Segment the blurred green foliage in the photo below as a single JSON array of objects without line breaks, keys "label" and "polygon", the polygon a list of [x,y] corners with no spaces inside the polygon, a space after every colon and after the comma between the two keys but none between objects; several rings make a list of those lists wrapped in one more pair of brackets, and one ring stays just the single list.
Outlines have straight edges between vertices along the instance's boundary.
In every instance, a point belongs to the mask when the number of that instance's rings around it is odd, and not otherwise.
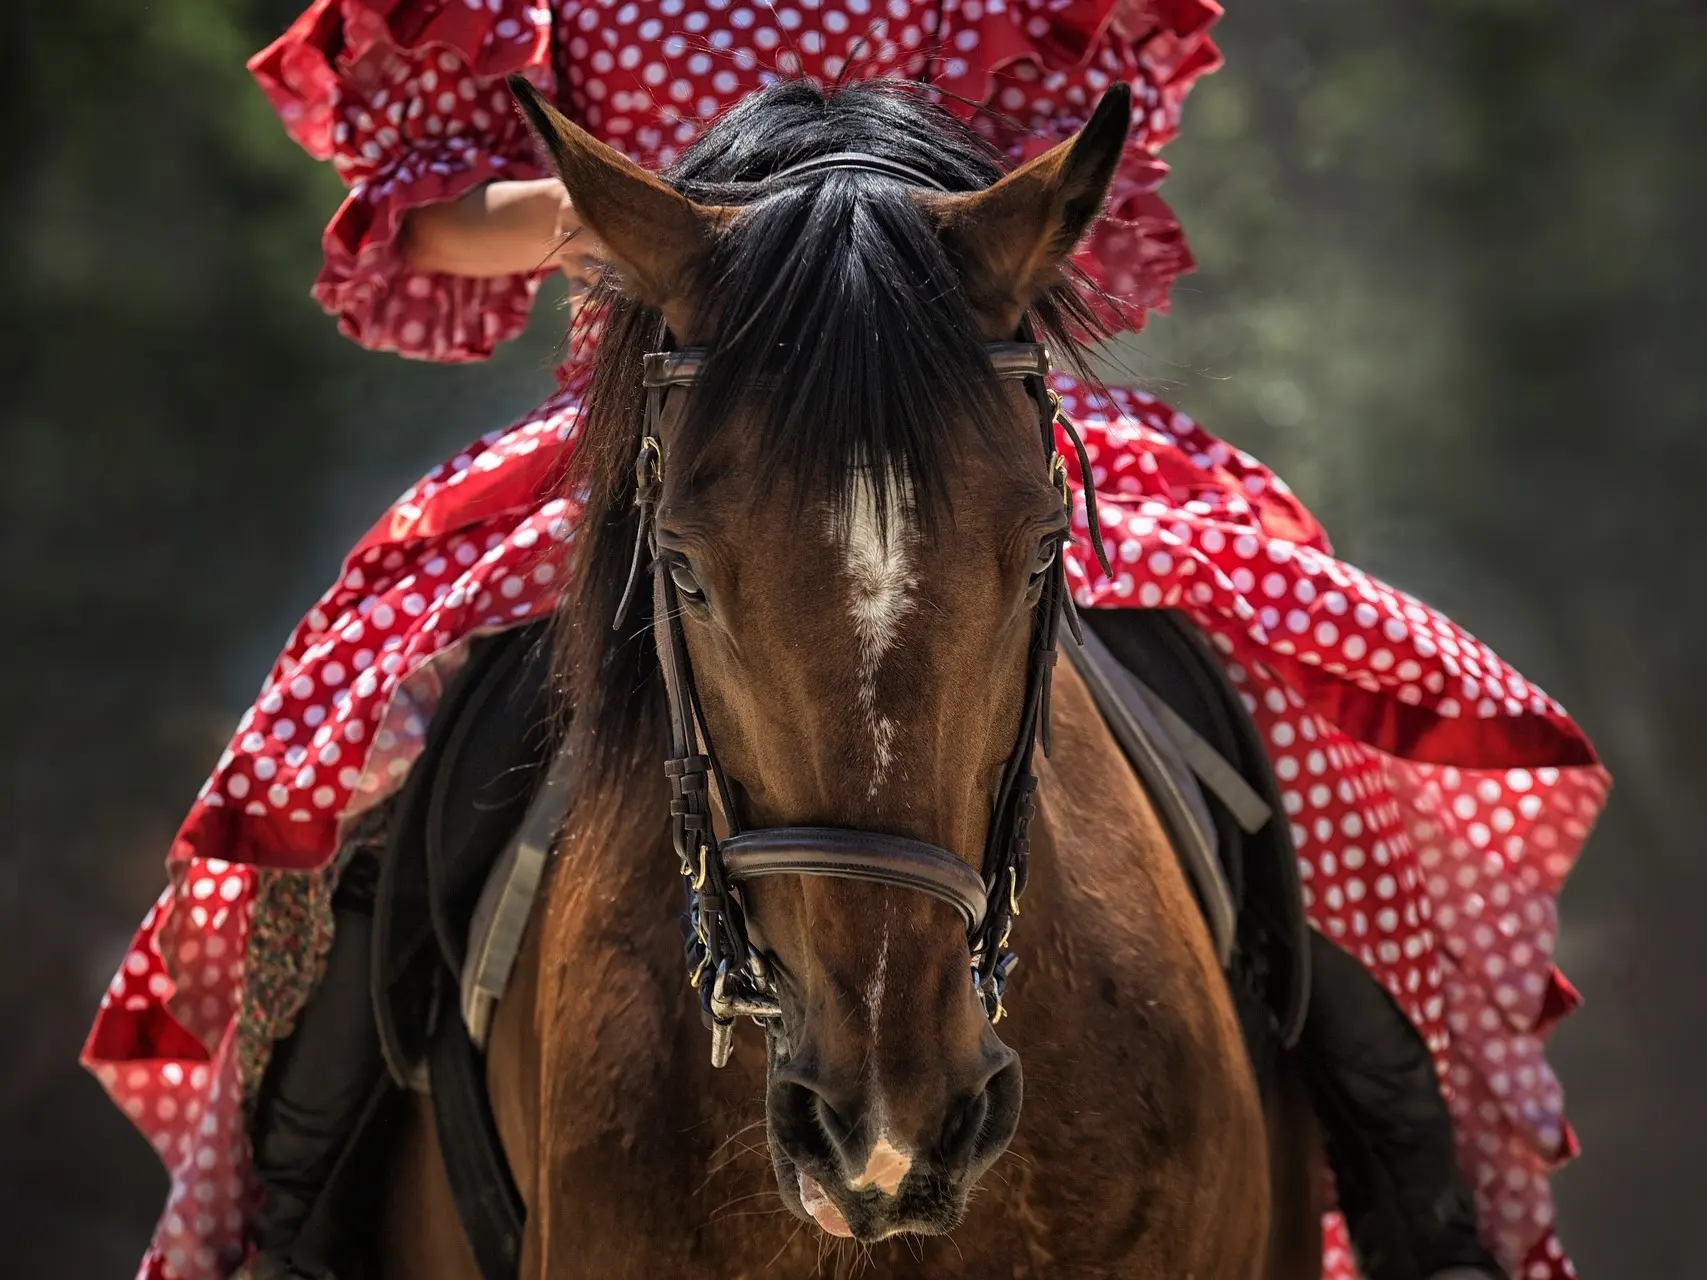
[{"label": "blurred green foliage", "polygon": [[[1555,1050],[1590,1154],[1560,1181],[1563,1234],[1589,1275],[1673,1277],[1707,1274],[1707,1254],[1682,1231],[1706,1108],[1695,1080],[1701,1052],[1698,834],[1707,823],[1700,647],[1707,546],[1699,511],[1707,189],[1707,17],[1683,0],[1562,5],[1534,0],[1244,0],[1220,28],[1230,66],[1197,88],[1168,187],[1203,268],[1121,358],[1140,380],[1282,471],[1326,520],[1343,555],[1446,608],[1564,700],[1592,731],[1619,780],[1619,797],[1567,895],[1563,961],[1593,1003],[1562,1032]],[[545,306],[531,334],[485,367],[431,368],[355,350],[306,297],[339,184],[287,141],[241,63],[292,19],[302,0],[12,0],[0,15],[0,67],[10,178],[0,210],[0,509],[6,574],[0,929],[14,981],[1,988],[0,1207],[15,1275],[129,1275],[163,1191],[151,1154],[69,1062],[130,929],[155,894],[170,832],[285,634],[383,504],[427,465],[541,397],[562,317]]]},{"label": "blurred green foliage", "polygon": [[333,573],[342,551],[425,464],[540,399],[556,338],[549,306],[535,335],[481,370],[416,367],[356,350],[309,300],[321,227],[341,196],[340,183],[288,141],[242,64],[295,16],[296,0],[13,0],[0,11],[0,117],[8,121],[8,186],[0,210],[0,296],[6,339],[0,346],[0,540],[8,570],[0,693],[5,834],[0,849],[0,945],[12,973],[39,977],[0,985],[0,1022],[11,1044],[0,1060],[0,1219],[15,1247],[4,1269],[16,1276],[130,1275],[164,1192],[153,1156],[72,1062],[110,969],[161,882],[162,858],[177,821],[285,635]]}]

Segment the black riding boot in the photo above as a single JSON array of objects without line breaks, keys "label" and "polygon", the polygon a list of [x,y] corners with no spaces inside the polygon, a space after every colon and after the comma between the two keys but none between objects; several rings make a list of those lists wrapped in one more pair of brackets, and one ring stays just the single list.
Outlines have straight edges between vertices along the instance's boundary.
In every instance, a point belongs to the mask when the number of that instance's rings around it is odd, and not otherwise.
[{"label": "black riding boot", "polygon": [[1425,1280],[1444,1275],[1504,1278],[1504,1272],[1479,1241],[1474,1203],[1456,1162],[1452,1125],[1425,1042],[1384,989],[1356,960],[1312,930],[1312,995],[1301,1044],[1312,1094],[1322,1124],[1344,1214],[1363,1274],[1371,1280]]},{"label": "black riding boot", "polygon": [[345,869],[333,901],[335,932],[323,977],[290,1036],[277,1043],[259,1094],[251,1131],[255,1170],[264,1198],[253,1222],[253,1241],[259,1252],[252,1271],[258,1277],[329,1276],[341,1244],[330,1207],[319,1203],[352,1144],[353,1137],[390,1091],[369,996],[369,958],[378,863],[366,851],[356,854]]}]

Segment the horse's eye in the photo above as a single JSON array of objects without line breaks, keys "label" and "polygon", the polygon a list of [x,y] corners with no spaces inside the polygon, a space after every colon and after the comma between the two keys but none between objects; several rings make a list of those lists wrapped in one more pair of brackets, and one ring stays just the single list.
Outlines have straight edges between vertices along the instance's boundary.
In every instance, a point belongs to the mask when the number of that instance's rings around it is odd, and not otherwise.
[{"label": "horse's eye", "polygon": [[672,561],[670,568],[671,578],[679,595],[685,600],[692,603],[703,603],[705,599],[704,591],[689,567],[682,561]]},{"label": "horse's eye", "polygon": [[1033,581],[1038,580],[1053,564],[1059,551],[1059,538],[1051,537],[1040,544],[1034,557],[1030,575]]}]

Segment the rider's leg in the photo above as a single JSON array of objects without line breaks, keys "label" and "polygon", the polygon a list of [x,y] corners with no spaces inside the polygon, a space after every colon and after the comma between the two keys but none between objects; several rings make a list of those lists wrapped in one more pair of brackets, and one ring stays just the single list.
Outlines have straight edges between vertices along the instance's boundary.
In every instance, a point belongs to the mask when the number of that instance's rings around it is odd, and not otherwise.
[{"label": "rider's leg", "polygon": [[322,1275],[327,1262],[301,1241],[303,1230],[362,1116],[382,1088],[385,1070],[369,994],[369,958],[378,863],[365,850],[350,859],[333,900],[335,934],[322,978],[291,1035],[277,1043],[262,1086],[251,1128],[255,1170],[263,1198],[252,1225],[252,1237],[260,1255],[253,1272],[258,1275]]},{"label": "rider's leg", "polygon": [[1474,1201],[1458,1169],[1451,1122],[1425,1042],[1384,989],[1356,960],[1312,930],[1312,997],[1302,1043],[1313,1095],[1338,1183],[1342,1209],[1364,1274],[1372,1280],[1428,1280],[1439,1277],[1503,1277],[1503,1271],[1479,1241]]}]

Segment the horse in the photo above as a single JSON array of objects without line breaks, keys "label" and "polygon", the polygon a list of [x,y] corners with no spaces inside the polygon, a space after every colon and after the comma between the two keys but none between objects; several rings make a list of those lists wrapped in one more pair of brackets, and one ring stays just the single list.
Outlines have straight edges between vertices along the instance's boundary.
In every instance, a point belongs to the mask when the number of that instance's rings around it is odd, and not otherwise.
[{"label": "horse", "polygon": [[[1282,1067],[1265,1106],[1208,932],[1162,823],[1071,666],[1047,682],[1071,515],[1041,376],[997,367],[1030,361],[1036,334],[1071,360],[1086,314],[1063,270],[1099,212],[1125,140],[1131,99],[1116,85],[1074,137],[1010,172],[974,131],[903,85],[774,83],[737,105],[659,178],[584,132],[521,81],[511,87],[610,270],[595,295],[604,328],[565,489],[580,504],[556,662],[575,768],[571,809],[488,1045],[486,1083],[526,1219],[522,1277],[731,1277],[873,1270],[880,1275],[1316,1280],[1321,1267],[1319,1147],[1295,1075]],[[455,1212],[429,1110],[419,1103],[394,1139],[378,1228],[384,1277],[467,1280],[481,1275]],[[718,829],[791,834],[795,859],[735,881],[735,838],[718,857]],[[676,908],[685,874],[693,889],[688,985]],[[706,1020],[723,1066],[706,1056]]]}]

